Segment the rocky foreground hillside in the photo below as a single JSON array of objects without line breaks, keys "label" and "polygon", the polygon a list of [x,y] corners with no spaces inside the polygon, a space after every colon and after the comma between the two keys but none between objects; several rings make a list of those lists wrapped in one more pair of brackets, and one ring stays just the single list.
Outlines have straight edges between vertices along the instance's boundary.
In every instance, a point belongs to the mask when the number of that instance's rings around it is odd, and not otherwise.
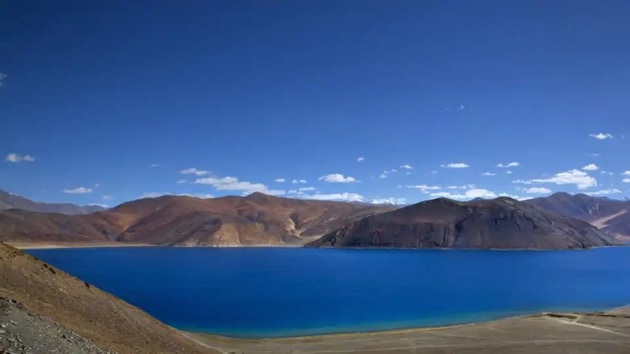
[{"label": "rocky foreground hillside", "polygon": [[189,246],[298,245],[303,244],[352,221],[382,212],[392,210],[392,206],[283,198],[255,193],[245,197],[230,196],[221,198],[205,199],[181,196],[168,196],[135,200],[105,211],[84,215],[66,215],[55,213],[39,213],[15,209],[0,211],[0,241],[23,242],[125,242]]},{"label": "rocky foreground hillside", "polygon": [[459,202],[442,198],[419,203],[393,211],[372,216],[348,224],[307,245],[311,247],[380,247],[403,248],[470,248],[493,249],[563,249],[586,248],[619,244],[618,240],[583,221],[548,212],[540,208],[509,198],[503,197],[491,200],[479,200],[468,202]]},{"label": "rocky foreground hillside", "polygon": [[18,250],[0,243],[0,352],[17,353],[103,353],[111,352],[122,353],[218,353],[189,339],[179,332],[163,324],[141,310],[87,283],[65,273]]}]

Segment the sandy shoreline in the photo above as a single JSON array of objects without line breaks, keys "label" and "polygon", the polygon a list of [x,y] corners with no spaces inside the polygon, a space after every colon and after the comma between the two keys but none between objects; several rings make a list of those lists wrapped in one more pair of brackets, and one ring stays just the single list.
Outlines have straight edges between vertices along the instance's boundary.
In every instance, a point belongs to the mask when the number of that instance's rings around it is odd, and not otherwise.
[{"label": "sandy shoreline", "polygon": [[468,353],[485,353],[491,351],[513,353],[528,353],[533,351],[554,352],[579,349],[590,347],[586,352],[594,352],[621,353],[630,347],[630,307],[623,307],[600,312],[543,312],[494,320],[446,326],[367,332],[327,334],[308,336],[250,339],[227,337],[205,333],[181,332],[188,337],[226,353],[236,352],[257,353],[400,353],[439,353],[464,351]]},{"label": "sandy shoreline", "polygon": [[155,245],[140,243],[124,243],[120,242],[102,243],[82,243],[72,242],[68,243],[62,242],[36,242],[38,243],[30,242],[4,242],[5,244],[21,250],[44,249],[59,249],[82,248],[109,248],[142,247],[157,247]]}]

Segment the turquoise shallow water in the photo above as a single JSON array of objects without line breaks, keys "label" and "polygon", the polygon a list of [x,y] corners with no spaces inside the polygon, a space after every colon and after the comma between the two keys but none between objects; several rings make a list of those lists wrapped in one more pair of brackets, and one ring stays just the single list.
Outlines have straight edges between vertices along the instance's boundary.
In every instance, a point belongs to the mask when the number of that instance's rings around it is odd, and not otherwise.
[{"label": "turquoise shallow water", "polygon": [[360,331],[369,331],[465,323],[549,310],[595,310],[630,304],[630,246],[579,251],[475,251],[453,250],[355,250],[276,248],[120,248],[29,250],[31,254],[104,289],[141,308],[168,324],[184,330],[199,331],[238,337],[274,337]]}]

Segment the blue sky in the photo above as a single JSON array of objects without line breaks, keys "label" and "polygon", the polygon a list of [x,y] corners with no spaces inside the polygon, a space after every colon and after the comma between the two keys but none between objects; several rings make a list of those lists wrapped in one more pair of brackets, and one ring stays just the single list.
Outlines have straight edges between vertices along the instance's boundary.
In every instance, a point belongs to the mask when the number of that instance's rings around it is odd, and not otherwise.
[{"label": "blue sky", "polygon": [[280,195],[345,200],[415,202],[439,196],[461,199],[502,194],[523,198],[559,191],[592,193],[617,198],[630,196],[630,31],[630,1],[274,1],[52,1],[7,1],[0,2],[0,78],[0,188],[41,201],[113,205],[142,196],[166,193],[215,196],[261,191]]}]

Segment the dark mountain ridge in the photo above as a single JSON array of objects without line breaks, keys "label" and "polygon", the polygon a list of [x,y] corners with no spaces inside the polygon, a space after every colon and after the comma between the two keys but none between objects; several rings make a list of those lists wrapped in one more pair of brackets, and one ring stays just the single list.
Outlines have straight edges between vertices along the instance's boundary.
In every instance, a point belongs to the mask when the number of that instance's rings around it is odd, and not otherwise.
[{"label": "dark mountain ridge", "polygon": [[506,197],[500,197],[495,199],[460,202],[444,198],[434,199],[389,212],[367,217],[344,226],[306,245],[310,247],[378,247],[401,248],[470,248],[493,249],[564,249],[585,248],[620,244],[613,237],[601,231],[584,221],[548,212],[535,206]]}]

